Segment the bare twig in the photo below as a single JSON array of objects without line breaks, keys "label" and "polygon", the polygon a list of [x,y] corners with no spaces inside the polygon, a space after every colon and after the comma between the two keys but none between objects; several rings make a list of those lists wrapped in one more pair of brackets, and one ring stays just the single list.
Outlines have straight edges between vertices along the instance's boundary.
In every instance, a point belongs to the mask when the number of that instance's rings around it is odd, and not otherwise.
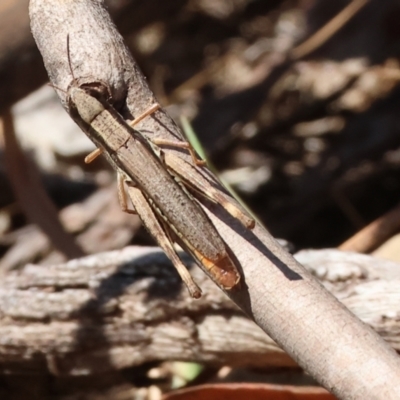
[{"label": "bare twig", "polygon": [[368,253],[373,251],[396,233],[400,231],[400,205],[399,205],[365,227],[343,243],[338,247],[340,250],[347,251],[353,251],[363,253]]},{"label": "bare twig", "polygon": [[325,43],[354,17],[370,0],[353,0],[345,7],[333,18],[326,24],[309,38],[299,45],[290,51],[290,56],[294,61],[305,57],[320,47]]}]

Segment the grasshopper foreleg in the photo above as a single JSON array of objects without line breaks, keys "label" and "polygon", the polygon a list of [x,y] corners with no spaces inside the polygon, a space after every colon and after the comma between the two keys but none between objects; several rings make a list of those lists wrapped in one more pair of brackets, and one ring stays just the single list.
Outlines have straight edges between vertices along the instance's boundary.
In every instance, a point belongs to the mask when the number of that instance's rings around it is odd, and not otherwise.
[{"label": "grasshopper foreleg", "polygon": [[[160,104],[154,104],[146,110],[140,115],[132,121],[129,122],[129,124],[132,128],[134,126],[143,120],[143,119],[152,114],[160,108]],[[88,164],[92,162],[104,152],[104,150],[99,148],[97,148],[85,157],[85,163]]]}]

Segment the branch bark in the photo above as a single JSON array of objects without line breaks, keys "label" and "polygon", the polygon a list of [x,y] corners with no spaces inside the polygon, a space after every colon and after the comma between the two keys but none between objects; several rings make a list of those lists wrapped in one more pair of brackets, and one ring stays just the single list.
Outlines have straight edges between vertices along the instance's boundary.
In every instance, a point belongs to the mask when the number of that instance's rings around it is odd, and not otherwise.
[{"label": "branch bark", "polygon": [[[381,338],[353,315],[316,281],[310,274],[276,243],[266,230],[259,225],[252,231],[244,231],[237,221],[233,220],[218,206],[210,206],[206,211],[242,267],[243,282],[242,289],[228,293],[232,300],[278,343],[303,367],[324,386],[343,399],[394,399],[400,396],[400,363],[396,354]],[[137,116],[155,102],[154,96],[111,21],[100,1],[74,0],[66,2],[58,0],[30,0],[31,27],[52,83],[65,91],[72,79],[66,47],[67,34],[70,38],[70,53],[74,77],[101,80],[109,85],[116,105],[126,117]],[[161,118],[146,118],[138,128],[159,137],[171,139],[182,138],[174,122],[163,112]],[[123,319],[122,337],[127,336],[131,318]],[[88,347],[94,339],[89,334],[84,341]],[[159,342],[155,352],[170,343]],[[65,107],[65,93],[58,91]],[[82,353],[79,362],[84,362],[86,356]],[[74,325],[68,328],[74,332],[78,327]],[[119,348],[119,354],[124,353],[124,348]]]},{"label": "branch bark", "polygon": [[[13,373],[35,370],[36,374],[46,375],[49,371],[58,376],[93,375],[110,372],[152,361],[185,360],[217,365],[264,367],[294,367],[295,363],[279,346],[249,319],[196,267],[192,272],[208,294],[195,301],[190,298],[169,261],[159,250],[139,247],[128,247],[122,250],[90,256],[59,265],[45,266],[28,265],[20,271],[7,273],[0,285],[0,355],[0,369]],[[400,311],[400,276],[398,264],[368,256],[330,250],[301,252],[296,257],[306,264],[311,272],[319,277],[345,305],[376,330],[399,352],[400,348],[397,337],[399,322],[396,317]],[[194,264],[187,260],[190,269]],[[333,338],[334,343],[341,338]]]}]

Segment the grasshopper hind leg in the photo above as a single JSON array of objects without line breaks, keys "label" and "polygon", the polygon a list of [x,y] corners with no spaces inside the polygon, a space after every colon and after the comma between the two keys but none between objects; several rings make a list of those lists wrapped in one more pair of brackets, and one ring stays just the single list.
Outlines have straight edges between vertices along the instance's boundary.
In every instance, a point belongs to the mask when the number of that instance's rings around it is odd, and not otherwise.
[{"label": "grasshopper hind leg", "polygon": [[150,204],[141,191],[141,190],[134,186],[130,182],[126,182],[129,196],[136,211],[149,232],[155,237],[160,247],[161,247],[173,264],[178,273],[188,289],[190,296],[197,299],[201,297],[202,292],[199,286],[195,282],[190,274],[178,256],[176,252],[166,229],[163,228],[156,216]]}]

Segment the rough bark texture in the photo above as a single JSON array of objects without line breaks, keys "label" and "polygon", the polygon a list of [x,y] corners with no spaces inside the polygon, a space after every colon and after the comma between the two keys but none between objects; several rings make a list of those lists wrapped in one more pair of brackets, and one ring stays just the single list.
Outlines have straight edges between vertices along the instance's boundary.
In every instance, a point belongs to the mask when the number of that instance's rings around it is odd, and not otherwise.
[{"label": "rough bark texture", "polygon": [[[255,328],[253,322],[244,317],[234,304],[196,268],[193,273],[208,293],[196,302],[190,299],[168,260],[159,250],[131,247],[123,250],[91,256],[53,267],[28,265],[19,273],[10,273],[0,291],[0,300],[3,324],[0,329],[2,341],[1,349],[3,370],[14,364],[14,373],[34,369],[45,374],[48,370],[57,375],[76,375],[97,374],[138,365],[155,360],[194,360],[217,364],[264,365],[286,366],[295,364],[259,329]],[[261,353],[265,355],[254,364],[253,357]]]},{"label": "rough bark texture", "polygon": [[[229,294],[236,304],[276,341],[303,367],[323,385],[343,399],[394,399],[400,397],[400,363],[396,354],[370,329],[356,318],[319,284],[311,275],[277,244],[273,238],[259,225],[251,232],[246,231],[218,206],[210,206],[209,215],[243,268],[243,281],[242,288]],[[84,78],[105,81],[111,88],[116,107],[121,107],[126,103],[126,109],[120,108],[125,117],[139,114],[155,101],[143,77],[124,46],[122,40],[99,1],[74,0],[66,2],[55,0],[32,0],[30,4],[31,27],[53,85],[65,90],[72,79],[66,47],[67,39],[69,34],[72,70],[75,78]],[[85,353],[95,339],[106,342],[113,329],[103,329],[101,337],[96,336],[96,323],[87,323],[84,317],[79,325],[73,324],[65,327],[66,333],[73,332],[82,339],[83,347],[77,348],[77,357],[74,368],[85,370],[88,357]],[[138,128],[160,137],[180,137],[180,133],[168,116],[161,112],[155,118],[147,118]],[[140,329],[130,330],[132,318],[119,320],[121,324],[115,342],[120,343],[124,337],[134,341],[143,340]],[[110,360],[126,357],[129,352],[122,345],[109,355]],[[71,348],[62,339],[64,335],[60,334],[53,343],[53,349]],[[103,300],[105,313],[114,307],[115,295]],[[162,340],[151,350],[156,355],[161,347],[168,347],[169,343]],[[88,303],[84,310],[89,313],[91,302],[86,291],[80,301]],[[54,362],[54,370],[66,368]],[[69,295],[74,298],[79,298],[75,289]],[[98,323],[108,318],[100,313]],[[59,91],[60,96],[65,105],[65,93]],[[43,331],[38,336],[48,342]],[[131,352],[131,359],[139,357],[137,353]],[[82,333],[82,328],[86,323],[87,329]],[[157,313],[160,309],[156,308],[151,311]],[[68,316],[68,307],[64,314]],[[129,278],[124,278],[125,285]]]},{"label": "rough bark texture", "polygon": [[[28,265],[19,272],[9,272],[0,285],[0,365],[2,370],[18,374],[32,372],[45,375],[51,373],[60,376],[94,375],[115,371],[153,361],[172,360],[186,360],[218,365],[265,367],[292,367],[297,364],[278,347],[274,341],[238,310],[239,309],[196,268],[190,269],[207,294],[197,301],[190,298],[167,258],[159,251],[150,248],[128,247],[123,250],[100,254],[53,266]],[[328,250],[301,252],[296,256],[348,307],[383,336],[396,350],[400,350],[398,339],[400,303],[400,276],[398,264],[358,254]],[[194,266],[188,260],[187,265]]]}]

